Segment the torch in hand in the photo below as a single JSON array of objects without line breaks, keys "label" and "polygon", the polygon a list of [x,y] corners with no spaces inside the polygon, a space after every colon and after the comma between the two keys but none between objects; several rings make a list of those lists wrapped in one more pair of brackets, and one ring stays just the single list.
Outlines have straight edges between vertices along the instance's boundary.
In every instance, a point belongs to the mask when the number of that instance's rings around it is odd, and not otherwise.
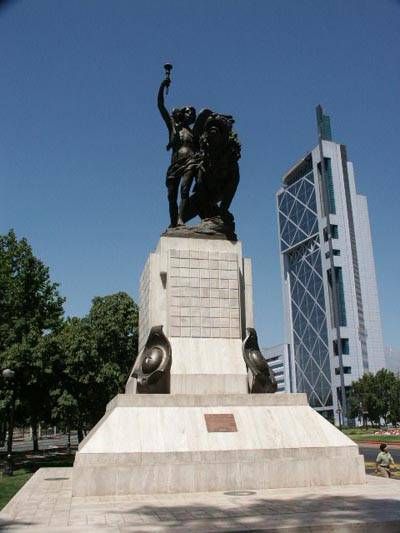
[{"label": "torch in hand", "polygon": [[[173,65],[169,63],[165,63],[167,64],[164,64],[165,74],[165,79],[169,82],[171,81],[170,76]],[[166,88],[166,94],[168,94],[169,84],[168,84]]]}]

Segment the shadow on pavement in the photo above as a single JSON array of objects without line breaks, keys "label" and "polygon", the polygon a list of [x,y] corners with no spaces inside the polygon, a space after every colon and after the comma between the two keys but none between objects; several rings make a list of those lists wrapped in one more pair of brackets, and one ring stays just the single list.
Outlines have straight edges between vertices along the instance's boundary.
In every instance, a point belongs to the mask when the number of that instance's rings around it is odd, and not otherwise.
[{"label": "shadow on pavement", "polygon": [[[207,505],[190,503],[179,505],[162,502],[162,506],[150,505],[136,506],[130,510],[126,509],[123,514],[142,515],[142,525],[146,524],[146,518],[155,526],[154,517],[158,519],[155,531],[169,530],[228,531],[278,531],[288,533],[292,531],[323,532],[346,531],[373,532],[400,532],[400,505],[399,500],[388,498],[371,498],[359,496],[335,496],[311,494],[300,498],[294,497],[284,501],[272,498],[251,496],[253,500],[246,502],[246,496],[231,496],[219,505]],[[130,525],[120,527],[120,531],[129,532]],[[138,525],[132,523],[132,531]]]}]

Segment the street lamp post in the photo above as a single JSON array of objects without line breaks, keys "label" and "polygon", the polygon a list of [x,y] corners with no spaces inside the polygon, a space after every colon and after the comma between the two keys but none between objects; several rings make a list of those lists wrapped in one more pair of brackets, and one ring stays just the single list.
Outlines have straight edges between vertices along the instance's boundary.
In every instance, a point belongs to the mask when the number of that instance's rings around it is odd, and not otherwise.
[{"label": "street lamp post", "polygon": [[4,474],[9,476],[13,475],[13,463],[12,452],[13,436],[14,424],[15,402],[15,384],[14,380],[15,376],[15,372],[9,368],[3,370],[2,375],[6,382],[10,383],[12,393],[11,400],[9,407],[8,427],[7,450],[7,457],[4,466]]},{"label": "street lamp post", "polygon": [[338,406],[338,408],[336,412],[337,412],[339,421],[339,428],[342,429],[342,414],[343,412],[340,406]]}]

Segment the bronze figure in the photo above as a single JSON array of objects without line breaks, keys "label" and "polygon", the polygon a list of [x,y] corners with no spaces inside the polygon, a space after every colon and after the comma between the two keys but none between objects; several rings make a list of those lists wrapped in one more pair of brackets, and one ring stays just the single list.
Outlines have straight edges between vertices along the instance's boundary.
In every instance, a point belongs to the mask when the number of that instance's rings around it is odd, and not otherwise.
[{"label": "bronze figure", "polygon": [[[165,107],[164,96],[170,85],[171,64],[165,64],[166,76],[160,86],[158,94],[158,107],[168,129],[170,139],[166,150],[172,150],[171,163],[167,171],[166,183],[168,191],[170,226],[166,234],[188,236],[211,236],[236,240],[234,218],[229,209],[239,182],[239,168],[238,163],[241,148],[237,136],[233,131],[234,120],[231,115],[223,115],[207,109],[201,111],[197,118],[195,109],[191,106],[175,109],[170,114]],[[185,223],[196,216],[201,217],[201,223],[191,228],[186,227]],[[178,208],[179,188],[181,200]]]},{"label": "bronze figure", "polygon": [[[194,160],[193,162],[194,148],[193,133],[191,127],[196,118],[196,110],[192,107],[174,108],[171,114],[167,111],[164,101],[164,91],[167,91],[171,82],[169,73],[171,69],[166,68],[166,76],[160,86],[158,94],[158,108],[166,124],[169,135],[169,141],[167,146],[167,150],[172,150],[171,163],[167,171],[166,184],[168,192],[168,196],[170,219],[170,227],[175,227],[184,224],[182,218],[182,212],[184,209],[187,201],[194,176]],[[177,203],[179,188],[180,186],[181,200],[179,208]]]},{"label": "bronze figure", "polygon": [[277,382],[273,372],[270,368],[266,360],[263,356],[259,347],[257,334],[254,328],[247,328],[247,335],[243,343],[243,355],[247,368],[251,374],[249,377],[249,393],[274,393],[277,389]]},{"label": "bronze figure", "polygon": [[131,375],[132,378],[136,378],[137,382],[137,393],[163,393],[165,394],[170,392],[170,371],[172,360],[172,353],[171,346],[167,338],[162,331],[163,326],[155,326],[151,328],[146,344],[142,353],[137,357]]}]

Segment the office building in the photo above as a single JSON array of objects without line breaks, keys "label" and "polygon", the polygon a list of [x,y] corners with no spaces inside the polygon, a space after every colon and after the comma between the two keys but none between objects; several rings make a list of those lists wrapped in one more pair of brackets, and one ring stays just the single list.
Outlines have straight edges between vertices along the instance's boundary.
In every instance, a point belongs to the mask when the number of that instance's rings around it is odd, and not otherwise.
[{"label": "office building", "polygon": [[261,350],[263,355],[267,361],[269,366],[274,373],[277,383],[277,393],[288,393],[292,392],[291,381],[289,355],[289,344],[280,344],[275,346],[264,348]]},{"label": "office building", "polygon": [[347,396],[350,385],[367,371],[374,372],[385,366],[383,341],[367,202],[365,197],[357,193],[352,163],[348,160],[345,146],[332,141],[329,118],[318,105],[317,114],[319,144],[291,168],[283,177],[283,185],[277,193],[278,220],[285,319],[285,342],[290,346],[293,390],[307,393],[311,406],[333,421],[347,415],[347,403],[341,400]]}]

